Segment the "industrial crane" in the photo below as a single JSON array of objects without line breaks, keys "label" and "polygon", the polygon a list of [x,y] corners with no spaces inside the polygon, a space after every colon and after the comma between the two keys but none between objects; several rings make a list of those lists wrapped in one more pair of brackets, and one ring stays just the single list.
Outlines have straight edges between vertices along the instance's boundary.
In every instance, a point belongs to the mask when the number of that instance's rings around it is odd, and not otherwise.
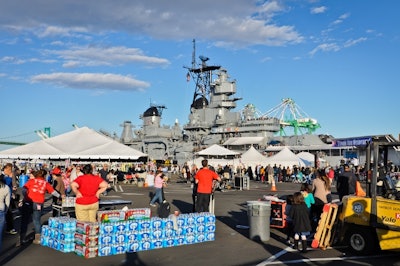
[{"label": "industrial crane", "polygon": [[275,117],[279,119],[280,123],[280,135],[286,135],[284,129],[287,127],[292,127],[295,135],[304,134],[303,129],[306,129],[306,134],[312,134],[317,129],[321,127],[317,120],[308,116],[291,98],[284,98],[280,104],[274,107],[261,116],[264,117]]}]

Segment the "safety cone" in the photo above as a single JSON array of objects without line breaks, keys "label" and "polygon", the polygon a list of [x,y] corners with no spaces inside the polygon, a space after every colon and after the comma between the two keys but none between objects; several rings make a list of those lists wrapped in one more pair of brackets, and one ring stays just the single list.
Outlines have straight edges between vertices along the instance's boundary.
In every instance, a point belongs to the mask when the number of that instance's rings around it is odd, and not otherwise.
[{"label": "safety cone", "polygon": [[277,191],[276,184],[275,186],[275,182],[273,179],[271,189],[270,191],[275,192]]}]

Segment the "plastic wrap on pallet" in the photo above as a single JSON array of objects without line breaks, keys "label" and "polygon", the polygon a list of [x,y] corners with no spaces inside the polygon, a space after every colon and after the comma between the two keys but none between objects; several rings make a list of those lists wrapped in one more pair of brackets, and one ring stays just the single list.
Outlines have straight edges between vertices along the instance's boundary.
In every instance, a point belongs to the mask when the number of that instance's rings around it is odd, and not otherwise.
[{"label": "plastic wrap on pallet", "polygon": [[[43,227],[43,243],[50,247],[66,252],[72,250],[78,255],[87,258],[92,258],[98,256],[107,256],[121,254],[127,252],[134,252],[178,246],[198,243],[215,240],[216,220],[214,214],[208,213],[199,213],[181,214],[177,216],[171,214],[168,218],[150,217],[146,211],[146,207],[137,212],[132,212],[127,216],[126,211],[106,212],[101,212],[105,219],[100,223],[92,223],[75,221],[75,225],[70,227],[76,229],[72,233],[72,237],[59,228],[67,229],[71,226],[61,226],[60,223],[66,222],[58,219],[52,219],[48,222],[53,226]],[[114,222],[110,216],[104,217],[104,214],[111,214],[116,218]],[[119,220],[122,216],[124,220]]]},{"label": "plastic wrap on pallet", "polygon": [[76,224],[76,232],[87,235],[92,236],[97,236],[99,232],[99,225],[98,223],[88,222],[77,221]]},{"label": "plastic wrap on pallet", "polygon": [[76,226],[76,219],[67,217],[50,217],[48,225],[43,225],[42,228],[41,238],[40,241],[41,245],[49,247],[58,250],[62,252],[73,252],[75,249],[74,235]]}]

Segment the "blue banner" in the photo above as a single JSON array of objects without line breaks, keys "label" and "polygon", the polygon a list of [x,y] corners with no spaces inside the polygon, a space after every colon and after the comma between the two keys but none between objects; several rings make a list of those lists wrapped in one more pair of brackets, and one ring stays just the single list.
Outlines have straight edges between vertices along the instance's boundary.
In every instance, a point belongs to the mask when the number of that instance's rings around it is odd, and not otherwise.
[{"label": "blue banner", "polygon": [[333,147],[337,147],[354,146],[365,146],[367,142],[371,142],[372,141],[372,137],[360,137],[362,138],[357,138],[339,139],[335,139],[333,142]]}]

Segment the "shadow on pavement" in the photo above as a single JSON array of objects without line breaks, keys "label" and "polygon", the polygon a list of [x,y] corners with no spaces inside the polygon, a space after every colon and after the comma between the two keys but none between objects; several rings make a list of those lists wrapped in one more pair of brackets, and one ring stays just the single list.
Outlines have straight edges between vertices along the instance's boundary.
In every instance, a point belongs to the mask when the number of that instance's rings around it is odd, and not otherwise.
[{"label": "shadow on pavement", "polygon": [[[3,257],[0,262],[0,265],[4,265],[9,262],[13,260],[13,259],[24,251],[31,243],[26,243],[28,244],[21,245],[19,248],[15,247],[15,245],[10,246],[6,249],[2,251],[2,254],[6,254],[7,255]],[[19,235],[15,235],[18,237],[19,237]]]},{"label": "shadow on pavement", "polygon": [[180,213],[192,213],[193,211],[193,204],[188,202],[174,199],[172,202],[173,205],[178,209]]},{"label": "shadow on pavement", "polygon": [[130,253],[126,253],[126,261],[124,265],[129,266],[133,265],[136,266],[146,266],[146,265],[139,257],[138,253],[136,252],[132,252]]}]

